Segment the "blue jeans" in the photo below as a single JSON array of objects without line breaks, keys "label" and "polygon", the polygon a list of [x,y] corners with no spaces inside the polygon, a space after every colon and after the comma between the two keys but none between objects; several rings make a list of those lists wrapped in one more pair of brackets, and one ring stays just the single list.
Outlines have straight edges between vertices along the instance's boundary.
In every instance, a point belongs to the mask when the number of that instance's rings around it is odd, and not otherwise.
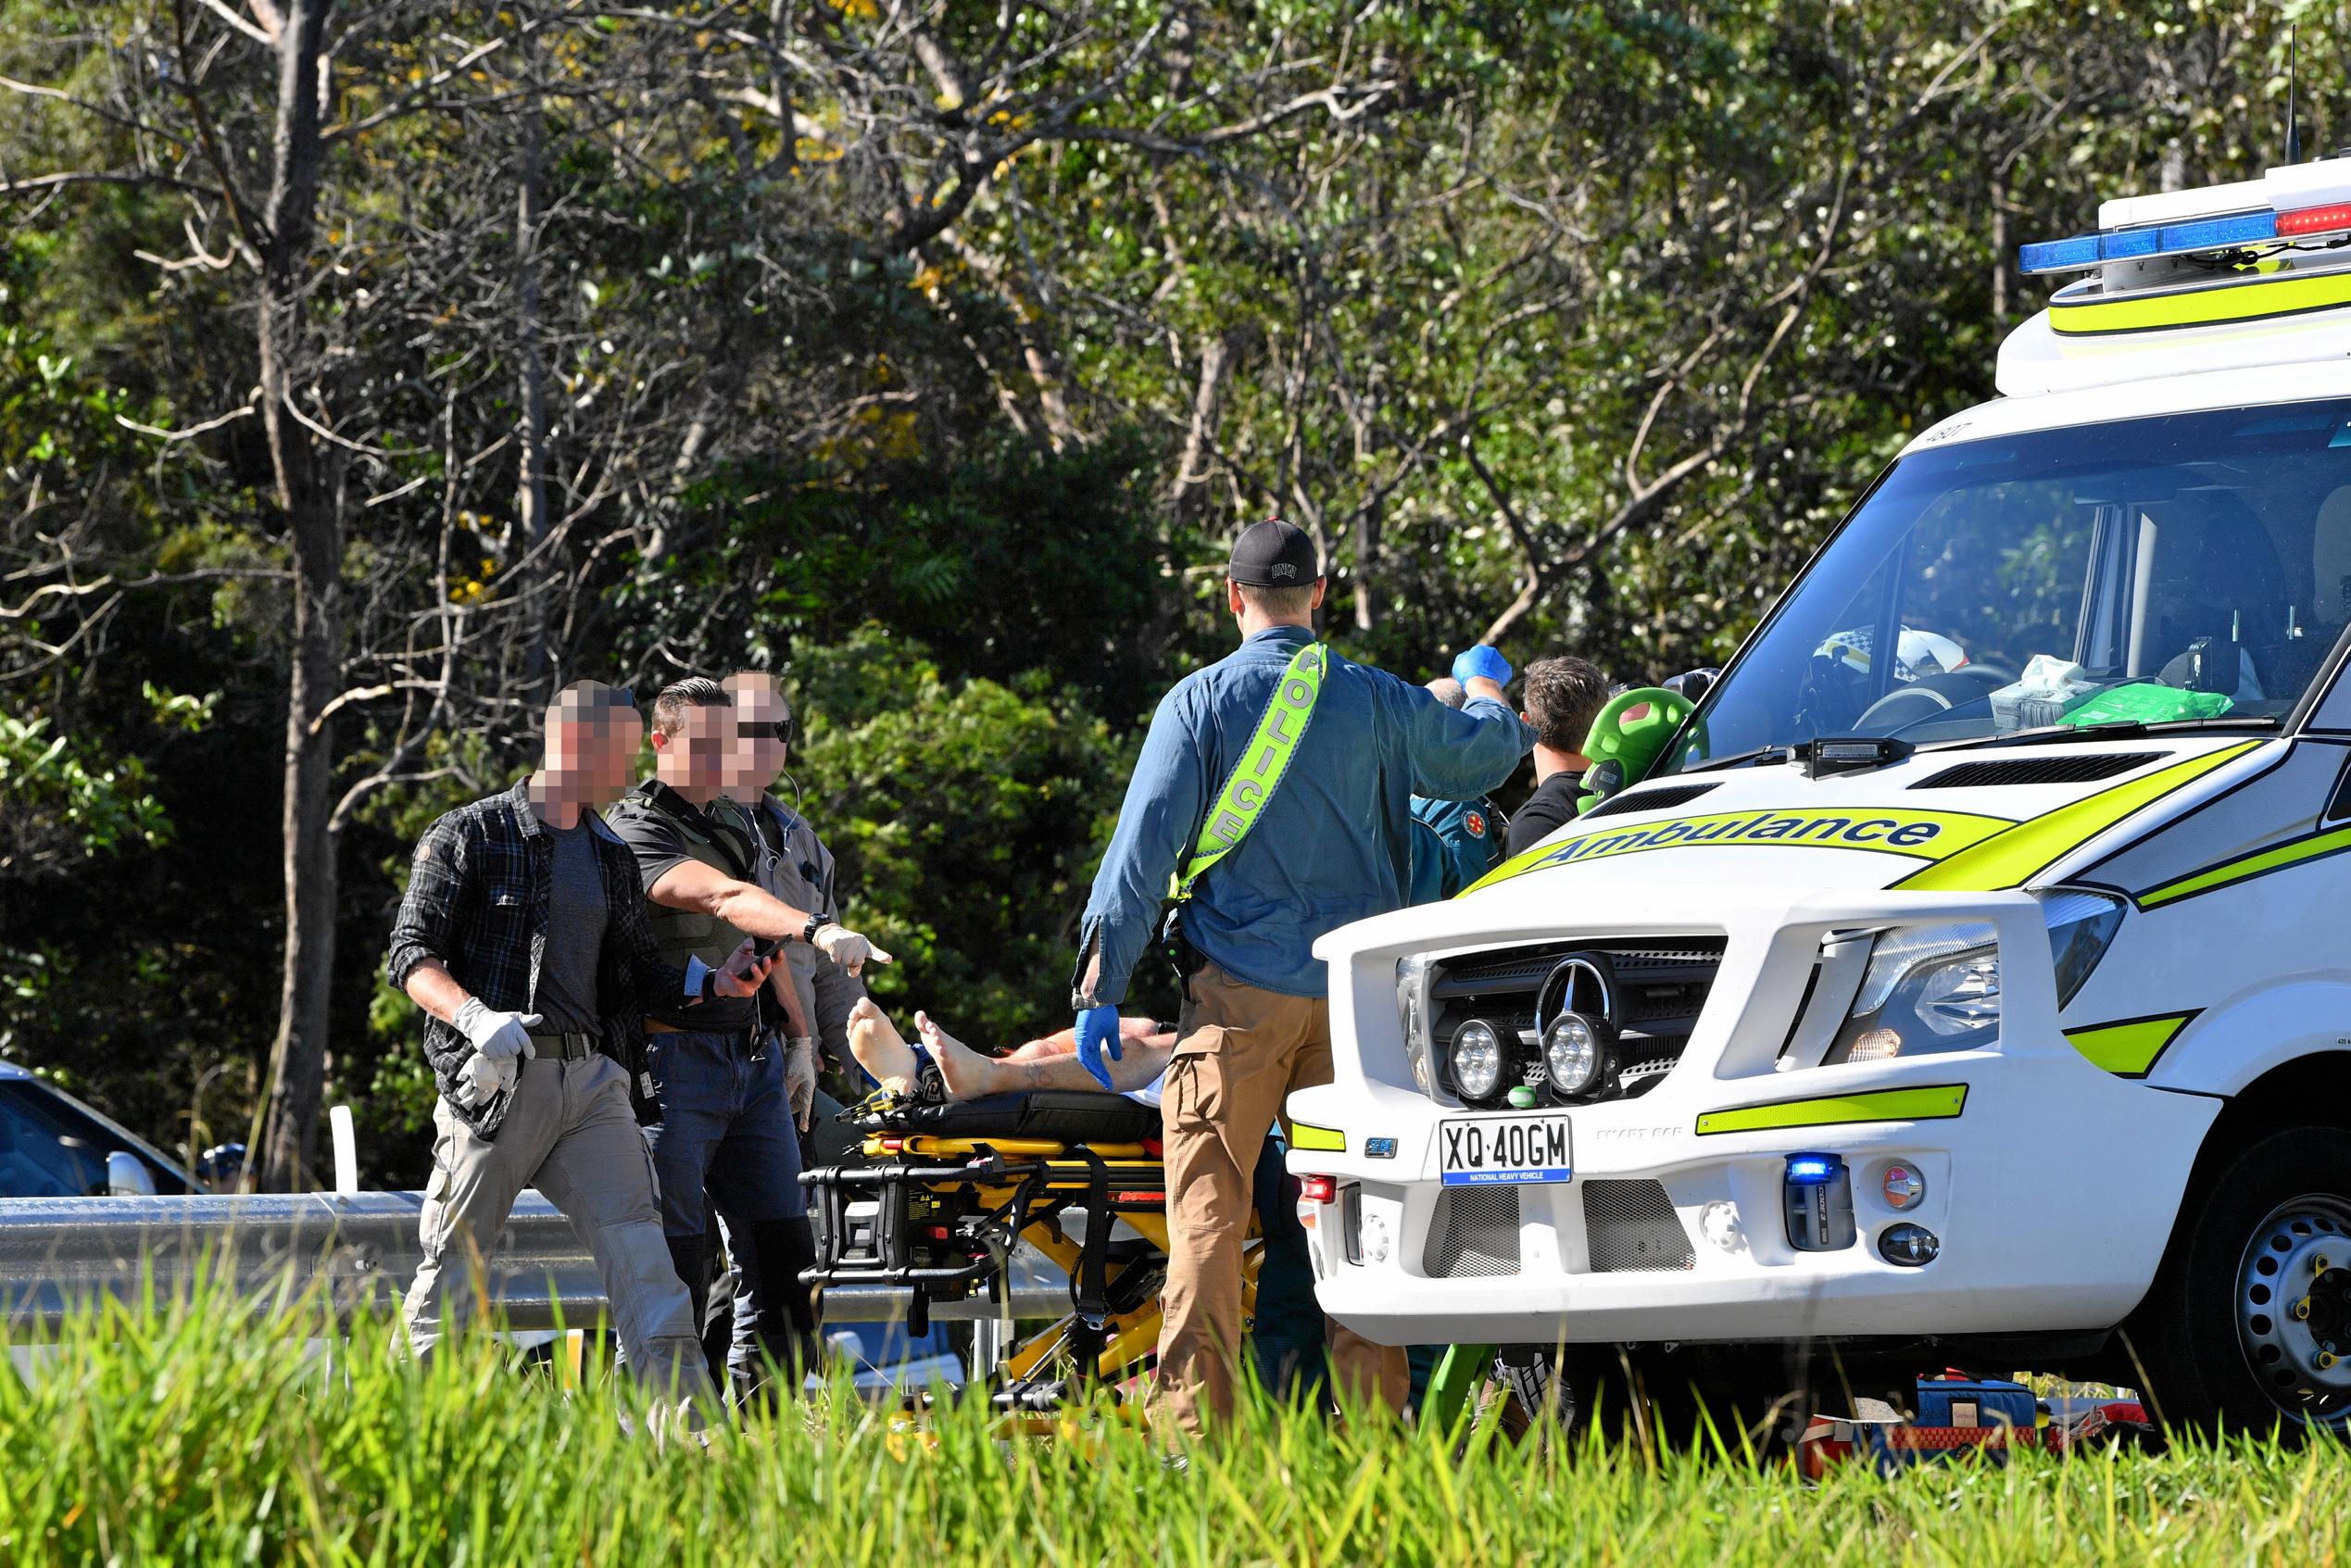
[{"label": "blue jeans", "polygon": [[790,1297],[796,1286],[784,1263],[798,1248],[773,1236],[780,1225],[806,1226],[806,1197],[799,1183],[800,1153],[777,1052],[752,1052],[745,1035],[684,1031],[647,1036],[646,1062],[660,1109],[660,1120],[646,1131],[652,1148],[664,1234],[679,1273],[693,1293],[698,1324],[710,1284],[708,1241],[713,1206],[735,1236],[768,1242],[777,1268],[747,1270],[748,1323],[729,1353],[729,1371],[742,1377],[752,1374],[752,1335],[781,1362],[786,1361],[795,1318]]},{"label": "blue jeans", "polygon": [[1326,1322],[1314,1295],[1314,1282],[1306,1236],[1297,1215],[1297,1190],[1285,1167],[1286,1148],[1278,1131],[1266,1139],[1252,1181],[1254,1205],[1258,1212],[1264,1244],[1258,1279],[1255,1313],[1251,1335],[1252,1357],[1263,1386],[1284,1402],[1303,1398],[1311,1406],[1320,1404],[1329,1368],[1325,1353]]}]

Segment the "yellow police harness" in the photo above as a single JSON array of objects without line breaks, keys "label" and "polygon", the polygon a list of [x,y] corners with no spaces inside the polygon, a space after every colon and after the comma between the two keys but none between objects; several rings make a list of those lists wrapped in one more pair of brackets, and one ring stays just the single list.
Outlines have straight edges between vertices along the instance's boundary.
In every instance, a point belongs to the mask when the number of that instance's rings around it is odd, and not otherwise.
[{"label": "yellow police harness", "polygon": [[1188,900],[1197,880],[1243,842],[1280,784],[1313,716],[1327,668],[1328,653],[1320,644],[1310,644],[1293,655],[1262,713],[1251,741],[1203,822],[1189,861],[1171,880],[1169,897],[1179,906]]}]

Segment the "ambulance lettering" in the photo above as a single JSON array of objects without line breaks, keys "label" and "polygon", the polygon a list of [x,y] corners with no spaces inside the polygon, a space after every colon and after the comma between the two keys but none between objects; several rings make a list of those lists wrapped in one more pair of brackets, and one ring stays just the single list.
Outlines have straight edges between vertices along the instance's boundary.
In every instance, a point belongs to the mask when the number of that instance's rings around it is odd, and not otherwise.
[{"label": "ambulance lettering", "polygon": [[1869,816],[1807,812],[1764,811],[1694,818],[1591,834],[1559,845],[1512,873],[1638,852],[1700,846],[1792,846],[1889,852],[1918,859],[1939,859],[2013,824],[2007,821],[1966,813],[1912,812]]}]

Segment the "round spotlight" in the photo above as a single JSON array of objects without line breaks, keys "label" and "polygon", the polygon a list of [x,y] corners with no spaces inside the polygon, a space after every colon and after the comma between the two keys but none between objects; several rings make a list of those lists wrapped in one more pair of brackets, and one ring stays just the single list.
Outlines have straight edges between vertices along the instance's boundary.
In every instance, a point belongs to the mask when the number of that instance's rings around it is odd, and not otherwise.
[{"label": "round spotlight", "polygon": [[1907,1210],[1917,1206],[1923,1198],[1926,1188],[1923,1177],[1913,1166],[1900,1161],[1886,1167],[1881,1179],[1881,1191],[1887,1206],[1898,1211]]},{"label": "round spotlight", "polygon": [[1546,1027],[1543,1037],[1544,1064],[1553,1087],[1563,1097],[1576,1097],[1589,1092],[1601,1081],[1605,1064],[1604,1050],[1600,1035],[1588,1019],[1575,1012],[1563,1012]]},{"label": "round spotlight", "polygon": [[1481,1019],[1471,1019],[1455,1031],[1450,1048],[1452,1072],[1456,1089],[1465,1100],[1485,1100],[1492,1096],[1501,1083],[1503,1067],[1503,1053],[1501,1036],[1493,1025]]}]

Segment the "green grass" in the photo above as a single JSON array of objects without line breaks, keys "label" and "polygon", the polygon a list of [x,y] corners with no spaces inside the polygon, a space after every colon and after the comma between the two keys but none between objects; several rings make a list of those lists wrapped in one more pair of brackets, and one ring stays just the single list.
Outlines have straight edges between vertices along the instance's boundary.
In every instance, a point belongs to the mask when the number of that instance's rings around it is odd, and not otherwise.
[{"label": "green grass", "polygon": [[306,1347],[327,1327],[314,1312],[259,1319],[216,1295],[192,1308],[93,1313],[53,1338],[31,1379],[0,1371],[0,1562],[619,1564],[886,1563],[904,1568],[989,1563],[1792,1563],[2141,1562],[2323,1563],[2351,1557],[2351,1458],[2330,1444],[2295,1453],[2261,1441],[2181,1448],[2163,1456],[2102,1453],[2065,1462],[2025,1454],[2006,1468],[1932,1468],[1889,1479],[1853,1465],[1816,1487],[1733,1452],[1651,1455],[1578,1441],[1554,1453],[1469,1434],[1327,1428],[1319,1421],[1252,1407],[1226,1443],[1170,1473],[1147,1436],[1118,1421],[1095,1421],[1075,1439],[999,1441],[979,1411],[942,1413],[923,1440],[847,1398],[816,1401],[704,1449],[623,1435],[629,1391],[600,1382],[568,1393],[542,1373],[519,1373],[491,1340],[462,1342],[425,1370],[390,1359],[384,1323],[362,1320],[332,1355]]}]

